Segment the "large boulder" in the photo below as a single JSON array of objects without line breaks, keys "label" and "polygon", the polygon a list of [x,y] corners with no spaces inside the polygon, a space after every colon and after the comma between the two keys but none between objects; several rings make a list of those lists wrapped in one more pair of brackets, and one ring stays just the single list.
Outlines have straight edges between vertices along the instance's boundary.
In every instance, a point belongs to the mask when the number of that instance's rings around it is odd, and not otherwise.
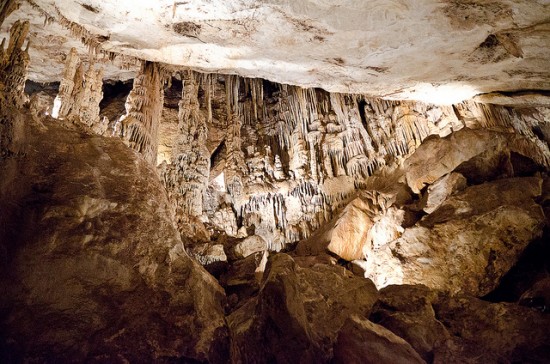
[{"label": "large boulder", "polygon": [[497,286],[502,276],[514,265],[525,248],[531,241],[542,234],[546,219],[541,207],[534,201],[541,193],[542,180],[537,177],[503,179],[471,187],[450,197],[431,214],[426,216],[414,226],[405,230],[401,237],[385,245],[368,251],[368,264],[366,276],[372,279],[379,288],[392,284],[424,284],[432,288],[455,292],[462,292],[478,296],[487,294]]},{"label": "large boulder", "polygon": [[411,346],[404,340],[382,326],[373,323],[363,318],[358,317],[354,315],[347,321],[339,332],[334,348],[334,358],[333,363],[344,364],[367,364],[390,363],[400,364],[401,363],[426,363]]},{"label": "large boulder", "polygon": [[165,191],[152,167],[120,141],[90,134],[72,125],[60,125],[58,120],[45,120],[42,129],[28,124],[23,152],[7,161],[1,159],[0,190],[0,227],[1,264],[0,325],[0,361],[7,362],[95,362],[166,362],[177,361],[226,362],[228,358],[228,335],[223,309],[225,294],[216,281],[197,263],[186,254]]},{"label": "large boulder", "polygon": [[280,253],[270,257],[257,298],[250,300],[230,315],[228,321],[232,337],[231,350],[233,362],[258,363],[277,362],[281,363],[302,362],[328,362],[332,357],[332,348],[340,328],[349,316],[355,314],[361,317],[368,317],[371,309],[377,298],[377,290],[369,279],[354,276],[342,267],[318,264],[308,268],[300,268],[289,255]]},{"label": "large boulder", "polygon": [[429,186],[421,201],[422,209],[428,214],[434,211],[451,195],[466,188],[467,182],[464,176],[459,173],[453,172],[442,177]]},{"label": "large boulder", "polygon": [[440,178],[454,171],[460,172],[467,177],[470,182],[481,183],[499,177],[510,177],[514,175],[522,175],[520,166],[516,165],[517,172],[515,170],[512,155],[539,166],[546,166],[548,161],[543,151],[539,146],[540,141],[533,140],[518,134],[497,132],[484,129],[472,129],[464,128],[444,138],[430,138],[424,141],[412,155],[405,161],[404,166],[407,183],[414,193],[419,193],[425,187],[432,184]]},{"label": "large boulder", "polygon": [[398,207],[403,202],[402,191],[402,186],[396,186],[393,190],[388,191],[380,190],[370,190],[361,192],[358,196],[345,206],[338,216],[308,239],[298,243],[296,253],[300,255],[316,255],[327,251],[349,261],[365,258],[366,254],[374,247],[382,246],[398,238],[403,230],[402,226],[405,212]]},{"label": "large boulder", "polygon": [[489,303],[476,298],[464,295],[450,295],[444,292],[435,291],[420,285],[413,286],[403,285],[401,286],[389,286],[381,290],[379,300],[373,309],[370,319],[376,323],[387,328],[396,335],[406,340],[427,362],[438,363],[509,363],[516,362],[545,363],[550,353],[550,332],[546,329],[550,323],[550,317],[533,309],[509,303]]},{"label": "large boulder", "polygon": [[443,363],[547,363],[550,356],[550,315],[539,312],[533,309],[510,303],[489,303],[476,298],[464,296],[450,296],[442,294],[433,305],[437,317],[452,337],[452,344],[445,350],[438,353],[434,362]]},{"label": "large boulder", "polygon": [[426,362],[433,362],[435,356],[446,350],[451,337],[442,323],[436,319],[435,313],[432,304],[438,299],[438,293],[422,285],[392,285],[380,290],[379,300],[374,307],[369,319],[378,324],[383,326],[401,338],[407,341]]}]

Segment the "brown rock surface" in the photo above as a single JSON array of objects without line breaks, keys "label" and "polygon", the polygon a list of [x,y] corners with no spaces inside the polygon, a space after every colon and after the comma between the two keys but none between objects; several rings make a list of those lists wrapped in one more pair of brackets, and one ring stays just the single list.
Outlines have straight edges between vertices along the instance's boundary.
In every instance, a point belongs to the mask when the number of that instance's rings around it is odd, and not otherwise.
[{"label": "brown rock surface", "polygon": [[338,216],[315,233],[312,237],[299,243],[296,250],[299,255],[316,255],[328,251],[346,260],[351,261],[364,258],[373,247],[382,246],[398,238],[403,230],[402,225],[404,217],[404,211],[398,208],[408,196],[404,191],[403,185],[396,184],[389,189],[382,188],[364,191],[346,205]]},{"label": "brown rock surface", "polygon": [[475,298],[462,296],[456,297],[450,297],[442,296],[434,306],[437,318],[441,321],[453,338],[453,343],[450,348],[435,359],[435,363],[478,363],[482,362],[491,363],[495,362],[510,363],[546,363],[550,355],[550,316],[539,312],[533,309],[507,303],[489,303]]},{"label": "brown rock surface", "polygon": [[245,258],[255,253],[266,251],[268,247],[267,242],[260,236],[254,235],[246,238],[239,242],[234,246],[232,248],[232,252],[234,256],[238,259]]},{"label": "brown rock surface", "polygon": [[423,210],[429,214],[436,210],[446,199],[450,195],[465,188],[467,184],[466,179],[461,174],[453,172],[440,178],[427,188],[426,194],[423,197]]},{"label": "brown rock surface", "polygon": [[461,192],[450,197],[435,211],[423,219],[413,227],[406,229],[401,238],[368,253],[368,276],[380,287],[392,284],[425,284],[429,287],[454,292],[463,292],[475,295],[485,295],[497,286],[500,279],[515,263],[521,253],[532,240],[541,235],[546,220],[541,207],[533,200],[541,194],[541,179],[536,177],[505,179],[470,187]]},{"label": "brown rock surface", "polygon": [[356,314],[362,317],[367,317],[377,297],[377,291],[370,280],[353,276],[341,267],[319,264],[309,268],[299,268],[291,257],[281,253],[270,257],[258,297],[249,301],[229,316],[228,321],[232,334],[232,362],[277,362],[281,363],[310,362],[328,362],[332,356],[332,345],[336,339],[337,332],[349,316]]},{"label": "brown rock surface", "polygon": [[392,285],[381,290],[379,300],[375,306],[369,319],[378,324],[383,326],[409,343],[426,362],[433,362],[435,354],[447,350],[448,341],[451,337],[442,323],[437,320],[432,304],[438,297],[437,293],[422,285]]},{"label": "brown rock surface", "polygon": [[431,290],[424,286],[388,286],[380,291],[380,297],[369,319],[385,327],[411,344],[414,349],[428,362],[437,363],[503,363],[522,362],[545,363],[550,352],[550,334],[547,329],[550,322],[550,317],[535,310],[514,304],[502,303],[491,303],[467,296],[454,296]]},{"label": "brown rock surface", "polygon": [[[472,129],[464,128],[444,138],[433,138],[425,141],[406,161],[404,165],[407,182],[413,192],[418,193],[427,185],[431,185],[440,178],[455,170],[465,175],[468,179],[478,183],[502,176],[509,177],[514,173],[510,158],[511,152],[530,158],[539,159],[539,141],[530,139],[520,135],[493,131],[482,129]],[[541,159],[539,163],[547,163]],[[514,123],[511,119],[507,123]]]},{"label": "brown rock surface", "polygon": [[348,364],[405,363],[425,363],[410,345],[404,340],[383,327],[354,315],[348,319],[338,334],[338,337],[334,347],[334,363]]},{"label": "brown rock surface", "polygon": [[0,238],[2,250],[1,306],[2,357],[8,361],[35,361],[169,362],[173,360],[223,362],[227,360],[228,339],[223,310],[224,292],[213,278],[186,254],[174,222],[172,209],[155,172],[144,160],[120,141],[84,133],[76,126],[63,126],[56,120],[46,120],[42,129],[27,124],[25,152],[8,160],[0,160],[3,172],[0,176],[0,202],[9,209],[2,208]]}]

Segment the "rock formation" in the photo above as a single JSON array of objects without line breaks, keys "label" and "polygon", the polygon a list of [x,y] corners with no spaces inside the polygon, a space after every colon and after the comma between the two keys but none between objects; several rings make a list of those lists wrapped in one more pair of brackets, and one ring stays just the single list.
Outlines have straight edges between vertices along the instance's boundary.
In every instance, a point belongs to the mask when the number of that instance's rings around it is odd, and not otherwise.
[{"label": "rock formation", "polygon": [[0,354],[5,362],[54,360],[59,361],[130,361],[137,362],[191,360],[224,363],[228,358],[228,336],[223,309],[225,294],[216,281],[197,263],[187,255],[174,221],[173,211],[154,169],[117,139],[109,139],[94,135],[77,125],[67,128],[54,119],[45,119],[43,129],[27,126],[24,154],[14,159],[14,163],[2,163],[1,204],[11,209],[2,211],[0,238],[2,245],[2,341]]},{"label": "rock formation", "polygon": [[52,116],[61,119],[77,120],[82,123],[90,127],[98,134],[103,134],[106,130],[108,126],[108,120],[102,121],[99,116],[100,110],[99,106],[100,102],[103,97],[102,88],[103,83],[102,76],[103,72],[101,69],[96,70],[93,61],[89,65],[86,71],[77,53],[76,49],[72,48],[67,59],[65,67],[64,74],[59,87],[59,93],[54,101],[54,105]]},{"label": "rock formation", "polygon": [[126,114],[121,119],[123,140],[131,148],[142,154],[152,164],[156,166],[158,142],[158,129],[162,110],[163,98],[163,88],[164,80],[158,64],[144,61],[141,66],[139,73],[134,80],[134,84],[126,103]]},{"label": "rock formation", "polygon": [[185,72],[183,79],[183,86],[182,97],[179,104],[177,137],[172,152],[172,162],[163,172],[163,180],[176,206],[177,215],[180,224],[188,222],[188,217],[202,217],[204,213],[204,202],[208,185],[210,166],[210,154],[206,146],[208,129],[205,118],[199,109],[197,75],[193,72]]},{"label": "rock formation", "polygon": [[[1,32],[11,27],[7,49],[3,40],[0,57],[0,362],[401,363],[547,362],[550,355],[550,258],[550,107],[544,51],[548,5],[543,1],[427,1],[414,7],[403,1],[372,1],[368,4],[342,3],[337,7],[315,0],[306,3],[208,2],[149,4],[104,1],[0,1]],[[113,70],[136,62],[141,66],[136,75],[114,75]],[[53,55],[52,45],[64,43],[68,36],[83,41],[81,46],[59,47]],[[403,40],[411,23],[425,34]],[[58,83],[39,84],[54,73]],[[420,42],[432,61],[417,53]],[[43,17],[43,27],[29,13]],[[271,75],[270,80],[245,76]],[[30,40],[47,39],[32,47]],[[492,92],[467,99],[480,91]],[[446,44],[435,51],[431,44]]]}]

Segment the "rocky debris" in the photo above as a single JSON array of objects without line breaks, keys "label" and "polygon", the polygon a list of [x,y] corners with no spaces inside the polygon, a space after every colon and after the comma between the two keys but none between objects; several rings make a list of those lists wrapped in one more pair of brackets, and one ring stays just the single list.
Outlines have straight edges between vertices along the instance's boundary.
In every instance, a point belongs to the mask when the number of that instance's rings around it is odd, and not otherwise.
[{"label": "rocky debris", "polygon": [[421,283],[433,288],[455,292],[462,292],[474,295],[485,295],[497,286],[501,278],[515,263],[519,256],[530,242],[541,235],[546,219],[540,206],[534,201],[541,193],[541,179],[536,177],[501,179],[500,180],[466,188],[465,190],[450,197],[436,210],[414,226],[405,230],[401,237],[384,246],[374,249],[368,253],[368,276],[380,287],[392,284],[410,284]]},{"label": "rocky debris", "polygon": [[228,303],[227,312],[232,312],[243,305],[252,297],[256,296],[259,290],[264,271],[265,271],[269,253],[267,252],[252,254],[245,258],[232,262],[226,270],[220,274],[219,282],[225,290],[228,297]]},{"label": "rocky debris", "polygon": [[550,336],[545,327],[550,321],[550,317],[534,310],[513,304],[485,302],[475,298],[462,295],[456,296],[431,290],[422,285],[412,286],[389,286],[381,290],[379,300],[373,309],[370,319],[376,323],[385,327],[408,342],[427,362],[440,363],[516,362],[545,362],[549,351]]},{"label": "rocky debris", "polygon": [[365,319],[354,315],[348,319],[340,330],[334,348],[333,363],[351,363],[355,364],[366,363],[425,363],[415,350],[404,340],[385,328],[375,324]]},{"label": "rocky debris", "polygon": [[332,357],[332,348],[340,328],[348,317],[354,314],[364,317],[368,315],[377,298],[376,288],[369,280],[351,275],[342,267],[319,264],[309,268],[299,268],[291,257],[282,253],[270,256],[258,296],[250,300],[228,316],[228,322],[232,335],[231,353],[233,362],[328,362]]},{"label": "rocky debris", "polygon": [[259,252],[267,251],[268,247],[268,244],[261,236],[253,235],[244,239],[236,244],[231,248],[232,256],[238,259],[245,258],[252,254]]},{"label": "rocky debris", "polygon": [[164,77],[158,63],[143,61],[139,72],[134,81],[133,88],[128,97],[126,103],[126,115],[120,118],[123,139],[128,146],[133,149],[142,154],[146,160],[156,167],[158,144],[158,131],[160,120],[162,113]]},{"label": "rocky debris", "polygon": [[173,218],[173,210],[153,168],[129,149],[119,140],[106,138],[84,132],[79,125],[61,125],[55,119],[45,119],[41,129],[27,123],[25,153],[8,161],[1,161],[3,173],[0,177],[0,199],[2,206],[11,206],[0,214],[0,239],[2,247],[1,286],[5,289],[0,298],[1,314],[0,323],[2,335],[1,356],[6,362],[35,361],[191,361],[225,363],[228,359],[228,334],[223,311],[225,295],[218,283],[197,263],[186,254]]},{"label": "rocky debris", "polygon": [[422,208],[425,212],[429,214],[433,212],[451,195],[466,188],[467,182],[463,175],[453,172],[442,177],[429,186],[424,194],[421,202]]}]

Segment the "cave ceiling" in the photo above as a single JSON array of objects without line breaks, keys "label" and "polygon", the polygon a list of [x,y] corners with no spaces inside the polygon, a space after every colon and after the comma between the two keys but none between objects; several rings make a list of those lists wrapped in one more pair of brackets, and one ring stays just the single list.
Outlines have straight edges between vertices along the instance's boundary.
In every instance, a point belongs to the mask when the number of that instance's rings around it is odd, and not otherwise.
[{"label": "cave ceiling", "polygon": [[[440,103],[452,103],[494,91],[546,90],[550,88],[550,0],[461,1],[447,0],[412,1],[408,0],[331,1],[323,0],[292,1],[274,0],[261,1],[251,0],[220,1],[204,0],[185,1],[163,0],[153,1],[131,0],[102,1],[35,0],[20,2],[20,8],[9,17],[1,28],[3,37],[16,19],[31,19],[31,61],[29,79],[41,82],[59,81],[63,63],[71,47],[79,45],[81,55],[94,56],[106,65],[105,78],[112,79],[132,78],[138,66],[132,59],[138,58],[210,73],[235,74],[305,87],[320,87],[332,92],[358,93],[393,99],[411,99]],[[109,55],[118,55],[113,63],[104,60]]]}]

